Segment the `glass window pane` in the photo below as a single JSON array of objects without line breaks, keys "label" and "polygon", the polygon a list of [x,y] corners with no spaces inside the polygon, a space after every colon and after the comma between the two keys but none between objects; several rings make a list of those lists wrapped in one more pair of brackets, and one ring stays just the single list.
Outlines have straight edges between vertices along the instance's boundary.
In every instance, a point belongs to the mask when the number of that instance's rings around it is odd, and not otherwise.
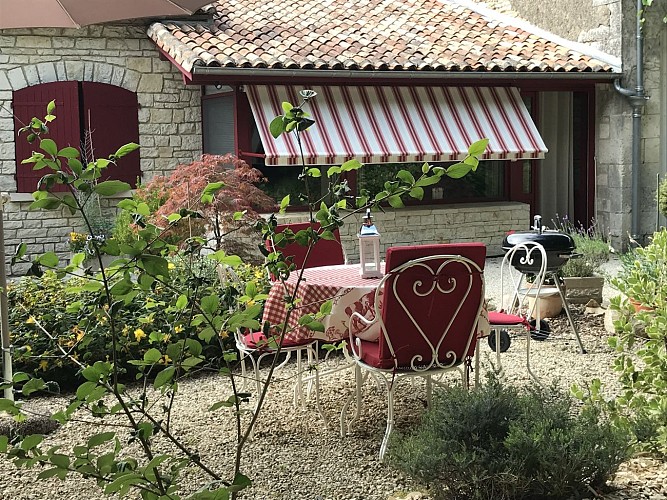
[{"label": "glass window pane", "polygon": [[[438,184],[426,187],[423,202],[428,202],[442,200],[446,202],[496,200],[502,199],[504,195],[504,173],[506,162],[497,160],[481,161],[478,169],[459,179],[453,179],[445,176]],[[384,189],[384,183],[395,179],[396,173],[402,169],[408,170],[417,178],[421,173],[421,163],[419,164],[383,164],[365,165],[358,173],[358,190],[365,189],[372,195]],[[440,163],[434,165],[446,167],[453,163]]]}]

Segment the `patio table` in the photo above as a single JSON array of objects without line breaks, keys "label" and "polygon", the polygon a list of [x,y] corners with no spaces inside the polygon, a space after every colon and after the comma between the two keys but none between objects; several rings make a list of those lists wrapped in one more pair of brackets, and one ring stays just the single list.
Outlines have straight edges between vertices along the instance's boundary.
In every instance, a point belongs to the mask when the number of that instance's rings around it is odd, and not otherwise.
[{"label": "patio table", "polygon": [[[313,338],[330,342],[336,342],[347,338],[350,318],[352,312],[358,312],[369,319],[373,318],[373,308],[376,290],[381,278],[361,278],[359,264],[316,267],[304,270],[303,279],[296,296],[300,301],[297,307],[290,317],[289,326],[293,329],[285,335],[288,342],[295,342]],[[299,271],[292,273],[284,288],[280,281],[273,284],[264,308],[263,321],[273,325],[284,323],[287,314],[284,298],[286,294],[293,295]],[[299,318],[306,314],[316,315],[323,303],[332,299],[332,312],[323,319],[324,332],[317,332],[297,325]],[[381,269],[384,271],[384,262]]]}]

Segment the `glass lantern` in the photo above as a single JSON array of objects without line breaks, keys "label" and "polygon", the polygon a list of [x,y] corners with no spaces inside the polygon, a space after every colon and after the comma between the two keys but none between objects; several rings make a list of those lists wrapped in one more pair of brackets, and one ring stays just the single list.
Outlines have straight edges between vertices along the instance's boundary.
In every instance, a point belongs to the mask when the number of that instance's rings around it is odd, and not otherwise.
[{"label": "glass lantern", "polygon": [[380,254],[380,235],[372,221],[370,213],[370,209],[368,209],[358,235],[359,243],[360,267],[360,274],[362,278],[382,278]]}]

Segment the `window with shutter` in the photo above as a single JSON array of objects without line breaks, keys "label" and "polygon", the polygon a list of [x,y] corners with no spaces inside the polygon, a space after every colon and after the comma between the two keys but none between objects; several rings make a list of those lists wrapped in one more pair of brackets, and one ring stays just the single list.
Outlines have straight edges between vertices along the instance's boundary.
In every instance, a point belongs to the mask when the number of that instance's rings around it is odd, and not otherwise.
[{"label": "window with shutter", "polygon": [[[49,125],[49,137],[53,139],[59,147],[72,146],[84,152],[84,159],[89,161],[95,158],[107,157],[112,154],[121,146],[129,142],[139,142],[138,119],[138,104],[136,94],[115,86],[98,83],[69,81],[43,84],[25,88],[13,93],[13,105],[15,117],[16,171],[17,192],[32,192],[36,189],[38,181],[46,172],[42,170],[36,171],[32,170],[32,165],[22,165],[20,161],[31,156],[33,150],[39,149],[37,143],[29,144],[24,135],[18,137],[18,130],[34,116],[43,117],[48,103],[52,100],[56,100],[56,120]],[[112,178],[130,183],[134,187],[140,174],[140,151],[135,151],[120,160],[118,165],[109,167],[101,180]]]}]

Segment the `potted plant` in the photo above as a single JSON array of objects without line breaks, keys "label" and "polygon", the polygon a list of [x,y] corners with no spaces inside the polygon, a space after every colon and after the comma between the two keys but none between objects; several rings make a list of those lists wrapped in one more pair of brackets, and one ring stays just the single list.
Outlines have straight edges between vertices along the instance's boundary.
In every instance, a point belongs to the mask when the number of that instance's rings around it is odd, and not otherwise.
[{"label": "potted plant", "polygon": [[608,261],[611,251],[609,243],[594,221],[588,229],[574,224],[565,217],[560,221],[556,223],[556,229],[569,234],[574,240],[577,255],[567,261],[565,265],[560,269],[559,274],[564,283],[566,300],[572,304],[585,304],[592,299],[602,304],[602,292],[605,279],[602,270],[602,265]]}]

